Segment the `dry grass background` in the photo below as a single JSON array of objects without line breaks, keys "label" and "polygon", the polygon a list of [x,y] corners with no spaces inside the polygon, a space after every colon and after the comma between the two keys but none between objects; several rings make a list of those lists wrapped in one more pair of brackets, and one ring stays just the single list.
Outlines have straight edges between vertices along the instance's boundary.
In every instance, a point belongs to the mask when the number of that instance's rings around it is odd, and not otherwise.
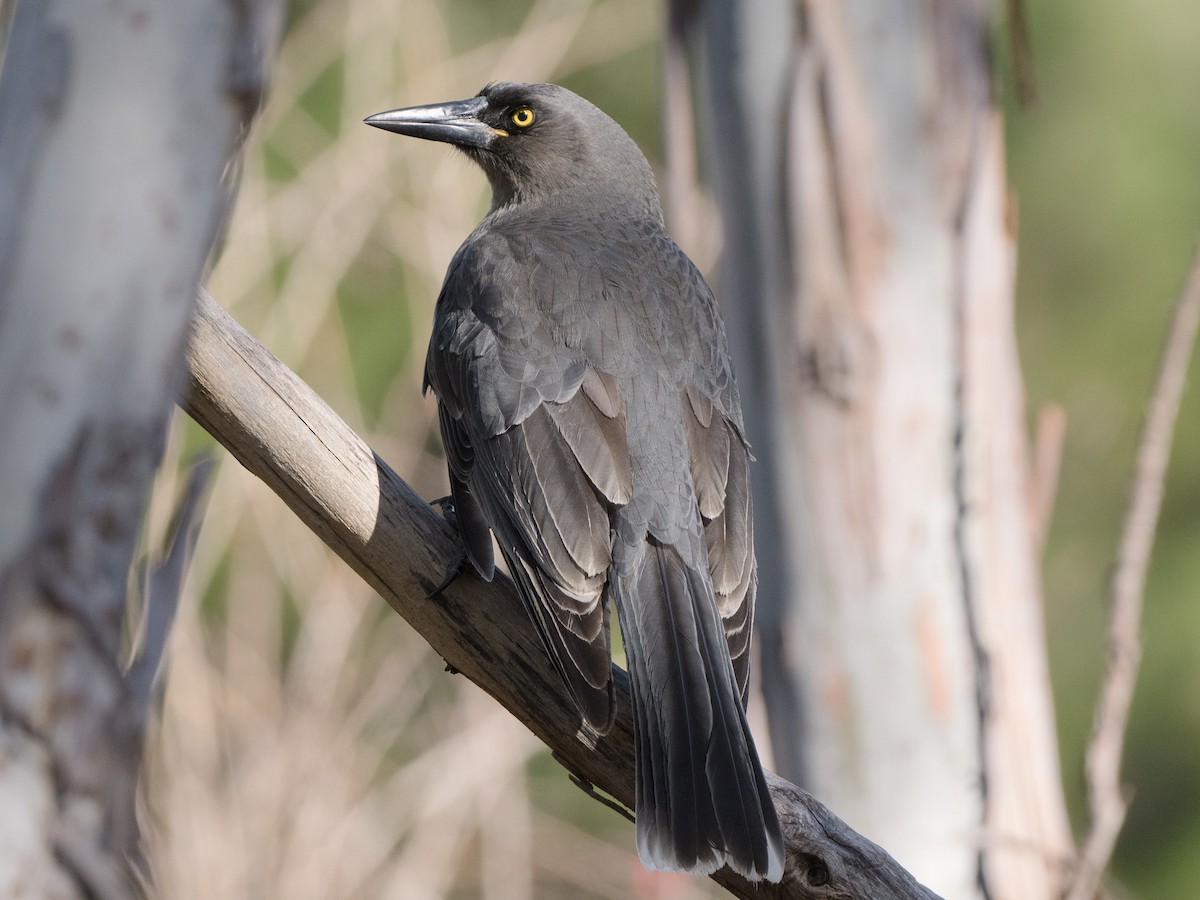
[{"label": "dry grass background", "polygon": [[[269,490],[222,456],[171,648],[162,715],[149,742],[144,799],[148,855],[163,898],[705,897],[716,893],[700,880],[649,880],[635,863],[631,826],[576,792],[533,739],[462,678],[449,676],[427,646],[309,533]],[[567,80],[628,121],[640,90],[642,112],[657,109],[660,6],[631,0],[297,0],[278,58],[269,103],[250,138],[239,202],[209,287],[246,327],[313,385],[408,481],[429,498],[446,491],[432,404],[419,398],[420,372],[433,304],[446,262],[487,205],[484,179],[448,148],[390,136],[361,125],[361,117],[390,107],[470,96],[488,79]],[[1040,112],[1009,111],[1010,174],[1021,201],[1020,338],[1032,401],[1063,400],[1070,422],[1056,517],[1047,552],[1047,611],[1067,785],[1079,807],[1078,773],[1102,651],[1104,576],[1115,540],[1133,442],[1166,308],[1195,242],[1195,93],[1194,3],[1159,0],[1094,8],[1056,1],[1030,7],[1043,96]],[[1130,873],[1148,898],[1194,894],[1197,837],[1196,697],[1197,563],[1198,418],[1185,408],[1149,594],[1146,665],[1134,718],[1127,776],[1138,792],[1124,840]],[[187,453],[210,441],[179,415],[146,530],[148,548],[161,546]],[[707,270],[717,243],[710,233],[688,249]],[[650,112],[636,134],[652,151],[657,129]]]},{"label": "dry grass background", "polygon": [[[267,488],[221,453],[220,461],[169,653],[163,703],[148,746],[142,803],[154,894],[166,898],[348,898],[707,897],[714,893],[705,880],[646,876],[634,856],[632,826],[580,795],[533,737],[466,680],[448,675],[427,645],[312,535]],[[434,300],[449,257],[486,207],[486,185],[465,160],[441,146],[399,140],[360,125],[362,116],[396,106],[469,96],[488,80],[561,80],[585,69],[608,65],[658,40],[659,9],[633,0],[509,4],[518,16],[503,35],[471,22],[472,4],[333,0],[292,10],[266,108],[248,142],[241,194],[208,288],[251,332],[307,380],[416,488],[430,498],[446,492],[433,404],[420,399],[421,367]],[[152,503],[146,543],[161,545],[187,452],[210,442],[180,414]]]}]

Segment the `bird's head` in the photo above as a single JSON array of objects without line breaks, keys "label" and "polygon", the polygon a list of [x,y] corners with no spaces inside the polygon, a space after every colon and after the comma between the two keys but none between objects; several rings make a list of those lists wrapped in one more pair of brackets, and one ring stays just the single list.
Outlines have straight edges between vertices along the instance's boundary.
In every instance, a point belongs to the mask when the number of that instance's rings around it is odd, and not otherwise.
[{"label": "bird's head", "polygon": [[585,192],[596,202],[607,200],[640,206],[639,212],[661,218],[661,211],[651,170],[639,148],[617,123],[588,101],[560,86],[549,84],[492,83],[471,99],[392,110],[367,117],[365,123],[396,133],[449,143],[460,148],[485,171],[494,191],[493,208],[542,199],[576,197]]}]

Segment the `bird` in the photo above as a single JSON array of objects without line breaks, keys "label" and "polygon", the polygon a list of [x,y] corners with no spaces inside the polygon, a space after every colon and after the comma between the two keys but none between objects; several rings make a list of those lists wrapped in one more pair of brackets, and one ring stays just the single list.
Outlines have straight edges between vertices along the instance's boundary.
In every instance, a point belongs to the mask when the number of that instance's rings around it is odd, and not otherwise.
[{"label": "bird", "polygon": [[635,745],[635,830],[638,855],[645,868],[709,874],[726,865],[750,880],[780,881],[785,863],[781,829],[745,714],[757,579],[749,475],[751,456],[724,329],[713,293],[695,265],[668,235],[652,169],[640,149],[618,123],[586,99],[558,85],[498,82],[465,100],[396,109],[368,116],[365,123],[394,133],[452,144],[482,168],[493,190],[490,209],[453,256],[437,299],[422,388],[435,394],[457,530],[472,568],[487,581],[494,576],[493,534],[528,614],[581,717],[580,738],[592,744],[615,721],[609,609],[615,605],[630,676]]}]

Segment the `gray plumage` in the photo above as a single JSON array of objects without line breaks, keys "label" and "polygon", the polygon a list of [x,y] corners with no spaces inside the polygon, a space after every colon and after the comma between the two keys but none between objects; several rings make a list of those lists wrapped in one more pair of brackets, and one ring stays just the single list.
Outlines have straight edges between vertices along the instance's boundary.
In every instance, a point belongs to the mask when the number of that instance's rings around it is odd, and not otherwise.
[{"label": "gray plumage", "polygon": [[493,532],[530,616],[580,712],[585,733],[603,734],[614,716],[610,671],[609,600],[616,603],[631,676],[636,747],[636,817],[639,854],[647,867],[709,873],[726,863],[749,878],[780,880],[783,864],[783,838],[744,715],[756,583],[747,443],[723,329],[711,290],[690,260],[667,235],[651,169],[622,128],[592,104],[559,86],[492,84],[471,100],[383,113],[366,121],[391,131],[455,143],[485,170],[493,187],[493,208],[455,254],[438,300],[424,379],[436,395],[458,525],[471,564],[486,579],[494,573]]}]

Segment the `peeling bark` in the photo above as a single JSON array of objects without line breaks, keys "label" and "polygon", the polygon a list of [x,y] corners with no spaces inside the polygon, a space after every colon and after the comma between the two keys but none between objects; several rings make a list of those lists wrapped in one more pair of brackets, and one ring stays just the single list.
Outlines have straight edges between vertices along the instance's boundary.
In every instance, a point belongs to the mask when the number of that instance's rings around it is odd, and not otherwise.
[{"label": "peeling bark", "polygon": [[[708,104],[716,186],[725,221],[726,247],[720,286],[755,451],[756,533],[776,536],[758,547],[765,588],[760,589],[764,682],[777,761],[936,890],[953,897],[1037,898],[1055,896],[1071,845],[1060,780],[1045,650],[1037,556],[1039,524],[1029,516],[1031,485],[1013,322],[1013,241],[1005,184],[1002,123],[991,84],[988,7],[977,0],[912,0],[905,2],[807,0],[745,4],[706,4]],[[799,709],[771,700],[789,689],[801,698]],[[801,754],[792,747],[801,718]]]}]

